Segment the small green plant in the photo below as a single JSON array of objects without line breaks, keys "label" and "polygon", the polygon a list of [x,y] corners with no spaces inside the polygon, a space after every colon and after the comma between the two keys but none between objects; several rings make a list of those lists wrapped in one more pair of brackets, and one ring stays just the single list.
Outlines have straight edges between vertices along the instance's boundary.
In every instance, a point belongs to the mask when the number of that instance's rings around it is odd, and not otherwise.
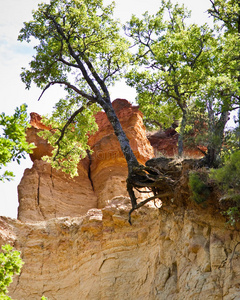
[{"label": "small green plant", "polygon": [[189,186],[192,193],[192,199],[198,204],[200,204],[206,201],[208,198],[210,194],[210,190],[208,185],[207,182],[207,174],[203,172],[199,172],[193,171],[189,174]]},{"label": "small green plant", "polygon": [[215,180],[223,194],[223,198],[221,198],[226,200],[224,201],[229,201],[229,205],[231,205],[223,214],[227,216],[229,220],[228,223],[233,226],[240,220],[240,151],[236,151],[229,156],[228,160],[225,160],[225,164],[222,168],[216,169],[212,169],[210,173],[210,178]]},{"label": "small green plant", "polygon": [[225,212],[221,213],[226,216],[227,216],[228,220],[228,222],[226,222],[232,226],[235,226],[236,224],[240,219],[240,212],[238,207],[235,206],[233,207],[228,208]]},{"label": "small green plant", "polygon": [[23,262],[20,256],[20,252],[15,250],[13,250],[13,247],[9,245],[4,245],[6,246],[2,246],[2,251],[0,254],[0,299],[5,300],[10,300],[11,298],[5,294],[9,293],[8,292],[7,288],[12,281],[13,276],[17,274],[20,274],[20,271],[24,263]]}]

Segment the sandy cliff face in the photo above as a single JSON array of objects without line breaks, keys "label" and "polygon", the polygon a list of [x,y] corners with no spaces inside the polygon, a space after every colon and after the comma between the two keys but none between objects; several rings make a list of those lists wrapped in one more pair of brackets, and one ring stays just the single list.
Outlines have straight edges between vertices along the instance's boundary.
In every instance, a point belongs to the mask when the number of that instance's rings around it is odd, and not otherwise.
[{"label": "sandy cliff face", "polygon": [[43,294],[53,300],[83,299],[96,300],[158,299],[162,300],[169,299],[222,299],[226,300],[239,299],[240,291],[240,268],[239,231],[226,227],[225,220],[220,214],[217,207],[211,202],[204,208],[193,205],[182,191],[178,191],[178,195],[175,199],[164,202],[162,207],[159,211],[154,205],[142,208],[133,213],[133,226],[128,225],[127,216],[129,208],[129,199],[125,197],[115,197],[104,209],[92,209],[84,216],[74,217],[54,218],[46,221],[26,223],[5,218],[0,218],[0,230],[2,238],[2,243],[11,242],[16,248],[21,250],[23,259],[25,263],[21,274],[10,287],[10,295],[17,300],[38,300]]},{"label": "sandy cliff face", "polygon": [[[28,133],[29,140],[35,139],[39,146],[31,156],[34,163],[32,169],[27,169],[19,187],[19,220],[0,217],[0,245],[9,243],[21,251],[25,263],[19,276],[15,278],[9,289],[11,297],[16,300],[38,300],[43,294],[51,300],[127,300],[131,299],[144,300],[187,300],[208,299],[225,300],[240,299],[240,239],[239,228],[227,227],[223,216],[221,215],[218,202],[213,192],[210,198],[201,206],[197,206],[190,198],[188,186],[188,173],[191,167],[191,160],[176,163],[167,159],[153,159],[147,164],[154,166],[164,173],[168,172],[178,183],[173,197],[162,199],[162,206],[159,210],[152,202],[132,214],[133,227],[127,222],[130,200],[127,196],[125,187],[126,165],[110,125],[103,114],[99,113],[96,117],[100,130],[88,141],[95,151],[90,160],[86,159],[79,164],[79,177],[72,180],[62,173],[56,171],[39,159],[50,148],[46,143],[36,138],[36,131],[41,129],[38,116],[34,115],[32,127]],[[119,100],[115,102],[115,109],[128,136],[131,144],[140,162],[144,162],[152,156],[153,151],[146,139],[141,113],[124,100]]]}]

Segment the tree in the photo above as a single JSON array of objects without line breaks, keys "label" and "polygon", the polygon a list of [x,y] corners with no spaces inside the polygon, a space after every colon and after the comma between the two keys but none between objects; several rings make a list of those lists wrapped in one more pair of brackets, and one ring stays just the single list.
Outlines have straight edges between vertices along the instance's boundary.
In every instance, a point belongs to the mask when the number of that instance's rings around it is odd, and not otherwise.
[{"label": "tree", "polygon": [[76,167],[78,160],[86,155],[87,143],[86,135],[83,130],[92,132],[97,128],[94,126],[93,113],[100,106],[105,112],[115,132],[128,165],[128,172],[127,187],[132,203],[132,211],[139,207],[133,190],[133,186],[139,187],[154,186],[156,173],[152,168],[143,166],[139,164],[130,146],[129,142],[113,109],[108,88],[124,73],[125,67],[128,63],[130,55],[128,51],[129,43],[120,34],[120,24],[112,18],[114,4],[104,6],[101,0],[53,0],[48,4],[39,4],[38,9],[33,12],[33,20],[24,24],[19,36],[19,40],[28,42],[33,38],[39,43],[35,48],[36,54],[31,62],[28,70],[24,69],[21,76],[28,90],[34,82],[42,91],[40,98],[47,89],[56,84],[62,85],[68,93],[68,96],[57,103],[55,112],[49,123],[53,122],[52,130],[45,134],[55,149],[51,160],[54,167],[61,167],[71,174],[76,176]]},{"label": "tree", "polygon": [[[162,5],[156,15],[150,16],[146,12],[141,19],[133,16],[125,28],[128,36],[132,38],[138,48],[135,57],[136,66],[128,75],[128,84],[136,87],[138,93],[137,100],[147,119],[153,119],[163,124],[171,125],[174,119],[182,118],[179,131],[179,156],[183,151],[184,135],[190,124],[194,111],[204,111],[207,122],[207,133],[202,141],[207,148],[207,152],[201,151],[205,154],[204,163],[211,167],[218,165],[218,158],[222,148],[225,127],[229,117],[229,112],[239,107],[239,79],[239,67],[236,63],[236,59],[239,55],[239,38],[236,38],[236,34],[225,34],[219,29],[214,31],[205,25],[201,26],[194,24],[187,25],[186,20],[189,16],[189,12],[177,4],[173,5],[170,1],[162,1]],[[215,1],[214,11],[227,11],[227,16],[228,27],[232,29],[237,23],[231,20],[235,15],[238,6],[234,6],[234,13],[231,14],[230,5],[235,1],[230,1],[226,4],[222,1]],[[227,9],[216,9],[219,3]],[[139,65],[145,68],[139,69]]]},{"label": "tree", "polygon": [[[0,114],[0,124],[1,128],[0,137],[0,170],[12,161],[16,161],[19,165],[21,159],[25,157],[25,153],[30,153],[33,147],[32,143],[30,146],[26,141],[26,129],[29,125],[27,117],[27,106],[24,104],[15,109],[15,113],[11,116],[8,116],[4,113]],[[0,181],[6,180],[10,181],[14,176],[13,172],[6,171],[2,174],[0,174]]]},{"label": "tree", "polygon": [[8,292],[7,288],[12,281],[13,276],[17,274],[20,274],[20,271],[23,265],[23,262],[20,257],[20,252],[15,250],[13,250],[13,247],[9,245],[4,245],[6,246],[2,246],[2,251],[0,254],[0,298],[4,300],[10,300],[11,298],[5,294],[9,293]]},{"label": "tree", "polygon": [[[199,104],[195,100],[196,94],[202,85],[206,83],[207,75],[210,71],[211,63],[211,48],[214,41],[212,30],[209,29],[207,25],[201,26],[194,24],[187,25],[187,20],[191,14],[182,6],[172,4],[171,1],[162,1],[160,9],[156,14],[151,16],[146,12],[141,19],[133,15],[132,18],[125,28],[127,35],[133,40],[134,46],[138,47],[134,60],[135,68],[128,75],[127,83],[131,86],[135,86],[138,94],[137,101],[141,108],[147,119],[154,120],[166,126],[170,126],[174,120],[181,118],[178,146],[180,157],[183,152],[183,146],[184,134],[187,122],[187,117],[191,109]],[[145,67],[139,69],[139,66]]]},{"label": "tree", "polygon": [[[229,40],[228,44],[231,45],[231,50],[228,54],[229,59],[232,63],[235,62],[235,68],[238,72],[235,72],[235,78],[239,83],[240,79],[239,69],[240,70],[239,63],[240,65],[239,50],[239,46],[240,24],[240,2],[237,0],[226,1],[218,0],[210,0],[211,4],[211,8],[207,11],[214,19],[215,24],[219,25],[219,30],[222,30],[226,39]],[[240,117],[238,118],[238,123],[240,124]],[[240,110],[239,111],[238,116],[240,116]]]},{"label": "tree", "polygon": [[218,43],[214,53],[215,61],[213,68],[213,76],[209,77],[208,83],[204,92],[201,96],[208,99],[208,111],[211,137],[208,149],[208,157],[209,165],[214,166],[222,146],[224,135],[225,126],[229,118],[230,112],[240,108],[240,63],[239,55],[240,47],[240,41],[239,37],[240,31],[240,2],[235,0],[224,1],[220,0],[210,0],[211,4],[211,8],[207,12],[214,18],[215,28],[218,33],[217,39]]}]

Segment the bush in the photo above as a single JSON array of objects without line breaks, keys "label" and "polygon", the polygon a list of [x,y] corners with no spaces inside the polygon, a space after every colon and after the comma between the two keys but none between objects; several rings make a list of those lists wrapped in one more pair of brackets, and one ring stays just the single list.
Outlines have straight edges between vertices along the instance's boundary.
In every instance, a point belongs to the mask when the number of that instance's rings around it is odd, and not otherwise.
[{"label": "bush", "polygon": [[206,201],[208,198],[210,194],[210,190],[207,182],[208,178],[208,174],[204,172],[202,172],[192,171],[189,175],[189,186],[192,193],[192,199],[198,204],[200,204]]},{"label": "bush", "polygon": [[231,154],[225,164],[222,168],[216,169],[211,170],[210,177],[216,181],[219,187],[223,194],[223,199],[230,200],[229,203],[233,203],[231,205],[223,214],[227,216],[229,220],[228,223],[234,225],[240,218],[240,151],[237,151]]},{"label": "bush", "polygon": [[2,251],[0,254],[0,299],[5,300],[7,300],[12,299],[6,295],[8,291],[7,288],[12,281],[13,276],[20,273],[21,268],[23,264],[23,262],[20,257],[20,252],[15,250],[15,252],[12,247],[13,246],[7,245],[3,246],[2,247]]}]

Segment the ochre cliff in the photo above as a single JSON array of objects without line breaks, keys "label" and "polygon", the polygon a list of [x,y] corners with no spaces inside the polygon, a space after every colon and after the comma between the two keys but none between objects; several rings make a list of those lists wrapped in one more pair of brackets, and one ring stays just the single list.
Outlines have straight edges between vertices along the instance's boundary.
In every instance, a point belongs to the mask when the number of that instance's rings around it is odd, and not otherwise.
[{"label": "ochre cliff", "polygon": [[0,218],[1,244],[12,242],[15,248],[20,249],[25,263],[20,276],[16,278],[10,288],[10,295],[16,300],[38,300],[43,294],[53,300],[85,299],[90,300],[115,300],[140,299],[158,300],[172,299],[176,300],[209,299],[239,299],[240,291],[240,259],[239,230],[227,226],[214,199],[210,199],[204,207],[195,205],[189,198],[188,189],[185,183],[185,176],[189,169],[183,166],[179,180],[179,189],[173,199],[169,199],[163,202],[163,206],[159,209],[150,204],[134,212],[132,217],[133,225],[128,225],[129,198],[121,196],[113,198],[106,207],[99,209],[91,209],[84,216],[55,218],[39,222],[23,222],[6,218]]},{"label": "ochre cliff", "polygon": [[[98,132],[89,138],[89,144],[94,151],[90,158],[86,158],[79,163],[78,168],[79,176],[72,179],[61,171],[55,171],[49,164],[39,159],[45,155],[50,155],[52,148],[48,143],[36,134],[43,129],[50,129],[41,123],[41,117],[35,113],[31,113],[31,126],[27,131],[27,138],[28,142],[34,143],[36,147],[30,157],[34,163],[32,169],[26,169],[23,177],[18,187],[19,200],[18,219],[22,221],[38,221],[56,217],[71,216],[77,216],[85,214],[91,208],[100,208],[105,206],[114,196],[127,195],[126,187],[127,169],[127,164],[121,151],[120,146],[111,126],[104,112],[98,112],[95,117],[99,128]],[[142,114],[136,106],[132,106],[127,100],[121,99],[116,99],[113,103],[113,107],[130,142],[131,147],[140,163],[144,163],[154,156],[153,149],[146,137],[146,132],[143,123]]]},{"label": "ochre cliff", "polygon": [[[29,141],[36,141],[37,149],[32,153],[33,167],[26,170],[19,186],[19,220],[0,217],[0,245],[9,243],[19,250],[25,263],[19,276],[15,278],[9,289],[9,295],[16,300],[39,300],[43,294],[51,300],[170,300],[224,299],[225,300],[240,299],[240,239],[239,228],[234,228],[226,225],[226,221],[222,214],[216,194],[212,192],[208,200],[201,205],[195,204],[191,199],[188,184],[188,174],[194,164],[194,160],[175,161],[171,159],[160,158],[151,160],[146,163],[157,168],[161,172],[170,174],[178,183],[172,197],[162,199],[162,206],[157,203],[149,203],[132,214],[132,226],[127,222],[130,202],[126,192],[125,182],[127,173],[126,165],[111,127],[103,113],[98,113],[96,119],[100,130],[88,141],[95,153],[79,163],[79,177],[71,179],[59,171],[55,171],[46,163],[39,159],[51,150],[46,142],[36,137],[36,132],[42,129],[40,115],[32,115],[32,127],[28,132]],[[138,160],[143,163],[153,156],[153,151],[146,137],[141,114],[137,108],[132,106],[125,100],[118,99],[113,104]]]}]

